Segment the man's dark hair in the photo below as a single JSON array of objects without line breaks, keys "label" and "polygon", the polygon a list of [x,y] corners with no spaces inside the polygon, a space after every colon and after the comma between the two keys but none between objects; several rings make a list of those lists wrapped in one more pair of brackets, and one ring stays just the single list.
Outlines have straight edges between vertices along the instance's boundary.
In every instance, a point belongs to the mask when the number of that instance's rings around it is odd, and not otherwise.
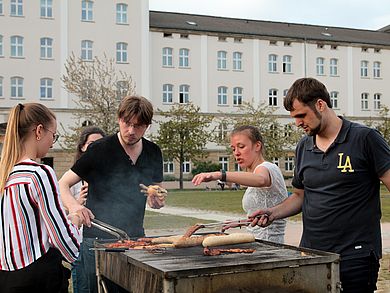
[{"label": "man's dark hair", "polygon": [[121,102],[119,106],[118,113],[118,118],[124,120],[122,121],[129,122],[132,118],[137,118],[139,123],[146,125],[152,124],[153,112],[153,107],[150,101],[145,98],[141,96],[126,96]]},{"label": "man's dark hair", "polygon": [[313,78],[303,78],[296,80],[293,84],[289,89],[285,98],[284,99],[284,106],[287,111],[291,111],[294,110],[293,105],[294,100],[297,100],[313,109],[316,107],[314,106],[318,99],[325,101],[329,108],[333,108],[332,107],[329,94],[324,84],[317,80]]}]

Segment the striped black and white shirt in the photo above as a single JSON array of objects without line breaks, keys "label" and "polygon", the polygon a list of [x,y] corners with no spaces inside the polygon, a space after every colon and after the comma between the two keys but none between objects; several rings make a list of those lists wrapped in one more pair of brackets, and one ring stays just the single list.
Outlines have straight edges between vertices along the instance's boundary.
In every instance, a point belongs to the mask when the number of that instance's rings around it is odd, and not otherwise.
[{"label": "striped black and white shirt", "polygon": [[52,168],[46,165],[39,164],[31,160],[25,160],[14,166],[5,186],[5,190],[0,200],[0,270],[12,271],[26,267],[46,253],[51,246],[58,249],[66,261],[71,262],[76,260],[81,240],[79,229],[67,219],[60,197],[57,178]]}]

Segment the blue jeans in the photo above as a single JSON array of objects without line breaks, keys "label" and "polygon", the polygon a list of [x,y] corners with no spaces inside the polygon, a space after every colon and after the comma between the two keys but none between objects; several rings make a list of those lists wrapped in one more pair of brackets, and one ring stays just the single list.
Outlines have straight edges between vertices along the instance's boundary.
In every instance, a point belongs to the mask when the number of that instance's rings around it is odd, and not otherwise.
[{"label": "blue jeans", "polygon": [[341,284],[343,289],[342,293],[368,293],[373,292],[377,289],[376,284],[378,277],[378,273],[380,265],[379,260],[372,252],[371,255],[366,257],[346,260],[341,260],[340,265],[340,274]]},{"label": "blue jeans", "polygon": [[80,264],[76,265],[76,283],[78,293],[97,293],[98,291],[96,274],[95,259],[95,251],[89,249],[94,247],[94,243],[95,239],[93,238],[83,238],[83,242],[81,244],[79,257],[77,261]]},{"label": "blue jeans", "polygon": [[[77,271],[77,287],[78,293],[97,293],[98,291],[96,272],[95,251],[89,249],[94,247],[94,242],[97,239],[91,238],[83,238],[80,248],[79,263],[80,261],[79,268]],[[122,293],[127,291],[122,288],[109,280],[105,279],[105,283],[109,293]]]}]

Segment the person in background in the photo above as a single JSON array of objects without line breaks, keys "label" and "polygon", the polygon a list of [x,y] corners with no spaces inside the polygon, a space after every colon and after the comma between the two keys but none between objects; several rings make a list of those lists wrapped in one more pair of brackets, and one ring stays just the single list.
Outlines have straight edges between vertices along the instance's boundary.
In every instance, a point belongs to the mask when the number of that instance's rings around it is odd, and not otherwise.
[{"label": "person in background", "polygon": [[[98,127],[94,126],[88,126],[82,130],[78,141],[76,154],[75,158],[75,162],[80,158],[89,146],[91,144],[95,141],[104,137],[105,135],[104,131]],[[88,190],[88,185],[86,181],[81,180],[70,188],[72,195],[80,204],[84,205],[86,201]],[[71,267],[73,289],[73,293],[78,293],[78,288],[86,285],[78,284],[78,275],[82,274],[80,266],[80,260],[78,259],[72,263],[72,269]],[[86,279],[82,277],[80,281],[84,280]]]},{"label": "person in background", "polygon": [[[231,172],[221,171],[196,174],[192,180],[193,184],[198,185],[202,182],[207,182],[215,180],[220,180],[224,182],[230,182],[246,186],[248,186],[243,197],[242,202],[243,209],[246,211],[248,215],[259,209],[273,206],[281,202],[287,198],[287,191],[282,174],[278,166],[264,160],[264,144],[263,139],[258,128],[248,125],[236,127],[232,132],[230,138],[230,143],[233,154],[237,162],[242,169],[246,169],[246,172]],[[280,243],[284,243],[286,220],[282,219],[275,223],[272,227],[263,228],[257,227],[246,227],[250,232],[254,234],[256,238]]]},{"label": "person in background", "polygon": [[79,245],[81,238],[78,228],[81,223],[80,217],[75,214],[66,215],[65,210],[61,202],[56,175],[51,167],[46,165],[37,163],[37,159],[44,157],[58,138],[55,114],[43,105],[36,103],[26,103],[15,106],[10,113],[6,130],[0,165],[0,291],[4,293],[10,292],[68,292],[68,285],[69,271],[62,266],[62,259],[71,262],[75,261],[78,255]]},{"label": "person in background", "polygon": [[[161,185],[163,178],[163,163],[161,150],[157,145],[143,137],[152,121],[153,113],[153,106],[146,98],[138,96],[128,96],[121,101],[118,111],[119,132],[105,137],[92,144],[81,157],[63,176],[60,181],[60,188],[64,204],[71,213],[77,212],[88,226],[83,228],[83,240],[80,252],[80,260],[84,274],[80,276],[87,279],[88,288],[78,288],[79,292],[97,292],[97,284],[94,252],[88,249],[94,246],[93,242],[97,239],[111,239],[114,237],[93,227],[89,228],[91,218],[88,211],[92,211],[100,220],[125,231],[129,236],[136,238],[144,236],[143,224],[145,211],[146,197],[140,190],[140,184],[149,185]],[[88,193],[85,207],[75,200],[70,191],[70,187],[81,180],[88,182]],[[165,204],[156,197],[151,202],[148,195],[148,202],[152,203],[152,208],[160,208]],[[122,291],[108,280],[104,280],[110,292],[120,292]]]},{"label": "person in background", "polygon": [[285,97],[284,106],[295,120],[297,126],[303,128],[307,135],[298,144],[296,148],[294,176],[292,182],[294,188],[293,193],[282,203],[273,207],[256,211],[248,218],[253,219],[252,225],[268,226],[274,221],[297,214],[302,211],[303,231],[300,246],[340,254],[340,279],[344,293],[375,292],[380,260],[382,252],[380,220],[381,216],[380,203],[380,181],[390,189],[390,147],[378,131],[347,120],[334,112],[327,89],[324,84],[313,78],[302,78],[295,81]]}]

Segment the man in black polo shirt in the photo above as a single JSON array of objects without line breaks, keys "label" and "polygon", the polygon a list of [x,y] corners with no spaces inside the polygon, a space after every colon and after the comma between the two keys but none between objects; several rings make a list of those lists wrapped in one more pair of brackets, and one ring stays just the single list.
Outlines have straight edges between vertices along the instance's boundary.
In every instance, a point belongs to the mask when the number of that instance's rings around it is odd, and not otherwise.
[{"label": "man in black polo shirt", "polygon": [[253,221],[252,225],[267,226],[275,220],[291,216],[302,211],[303,223],[303,231],[300,246],[337,253],[341,255],[340,274],[343,292],[371,292],[375,291],[381,254],[380,201],[380,180],[390,189],[390,149],[383,137],[375,130],[337,116],[332,108],[328,92],[323,84],[313,78],[303,78],[297,80],[288,91],[283,104],[294,119],[297,126],[302,127],[307,135],[297,144],[294,177],[292,183],[294,190],[293,194],[281,204],[269,209],[258,211],[250,216],[267,215]]},{"label": "man in black polo shirt", "polygon": [[[93,246],[94,239],[112,239],[113,236],[90,226],[90,221],[92,217],[92,213],[100,220],[125,231],[130,237],[140,237],[144,236],[143,226],[146,198],[140,190],[139,184],[149,185],[154,184],[160,185],[163,179],[163,163],[161,150],[157,145],[143,137],[147,128],[151,124],[153,115],[153,106],[145,97],[131,96],[123,99],[118,110],[119,133],[101,139],[90,145],[84,155],[63,176],[60,181],[61,196],[70,213],[77,213],[86,225],[83,231],[83,241],[80,252],[80,266],[84,273],[77,278],[81,279],[80,286],[88,284],[87,288],[79,288],[78,292],[97,292],[94,252],[88,249]],[[70,187],[82,179],[88,182],[88,192],[86,207],[82,206],[71,196]],[[154,208],[160,208],[165,204],[156,197],[153,201],[148,202]],[[119,292],[116,288],[109,292]]]}]

